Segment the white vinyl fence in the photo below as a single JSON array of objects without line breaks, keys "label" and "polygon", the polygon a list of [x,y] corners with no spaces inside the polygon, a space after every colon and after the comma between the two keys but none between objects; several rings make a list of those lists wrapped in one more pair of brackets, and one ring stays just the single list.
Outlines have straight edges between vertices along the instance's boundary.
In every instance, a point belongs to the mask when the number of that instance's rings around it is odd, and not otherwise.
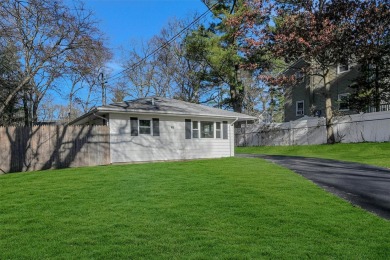
[{"label": "white vinyl fence", "polygon": [[[323,144],[327,143],[326,134],[325,118],[304,118],[299,120],[277,124],[260,124],[250,125],[244,128],[239,128],[235,129],[235,146],[259,146],[300,145]],[[336,142],[346,143],[367,142],[386,142],[390,141],[390,110],[384,112],[368,113],[358,114],[340,117],[335,117],[333,121],[333,127],[336,139]]]}]

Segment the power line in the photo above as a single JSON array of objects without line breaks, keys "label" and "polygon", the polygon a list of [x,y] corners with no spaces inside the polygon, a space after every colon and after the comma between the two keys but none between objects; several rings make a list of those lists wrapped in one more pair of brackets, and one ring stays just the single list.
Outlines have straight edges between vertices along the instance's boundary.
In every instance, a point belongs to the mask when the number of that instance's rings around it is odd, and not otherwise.
[{"label": "power line", "polygon": [[129,67],[111,76],[106,79],[106,82],[109,81],[116,79],[120,75],[126,72],[134,69],[151,56],[153,55],[170,44],[175,40],[184,32],[187,30],[210,12],[212,11],[212,10],[218,3],[213,4],[210,8],[195,19],[188,25],[181,30],[170,39],[159,47],[143,58],[139,61],[133,64]]}]

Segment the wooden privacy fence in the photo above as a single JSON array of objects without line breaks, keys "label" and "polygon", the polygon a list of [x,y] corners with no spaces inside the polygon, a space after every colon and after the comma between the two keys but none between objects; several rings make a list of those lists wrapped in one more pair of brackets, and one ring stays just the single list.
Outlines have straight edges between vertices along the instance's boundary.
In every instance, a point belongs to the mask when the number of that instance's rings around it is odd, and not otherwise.
[{"label": "wooden privacy fence", "polygon": [[23,127],[0,127],[0,173],[30,171],[57,168],[103,165],[110,163],[109,126],[104,126],[96,125],[94,126],[45,126]]}]

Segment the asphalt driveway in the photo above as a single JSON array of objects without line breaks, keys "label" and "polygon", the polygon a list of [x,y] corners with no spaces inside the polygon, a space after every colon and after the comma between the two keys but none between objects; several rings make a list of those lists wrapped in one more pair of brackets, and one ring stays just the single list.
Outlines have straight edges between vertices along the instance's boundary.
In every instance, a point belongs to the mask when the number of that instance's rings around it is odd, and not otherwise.
[{"label": "asphalt driveway", "polygon": [[385,168],[378,167],[356,163],[344,162],[334,160],[287,156],[265,155],[242,154],[237,154],[236,157],[254,157],[262,158],[287,168],[303,176],[328,191],[350,202],[351,203],[376,214],[382,217],[390,220],[390,170]]}]

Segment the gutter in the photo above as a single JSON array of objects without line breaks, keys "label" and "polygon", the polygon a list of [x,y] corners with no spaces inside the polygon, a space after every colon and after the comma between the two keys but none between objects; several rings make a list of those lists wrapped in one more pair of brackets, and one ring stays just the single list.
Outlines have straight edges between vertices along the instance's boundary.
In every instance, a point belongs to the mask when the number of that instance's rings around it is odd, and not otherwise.
[{"label": "gutter", "polygon": [[95,111],[93,114],[94,116],[102,119],[104,123],[105,120],[108,126],[109,123],[109,120],[108,119],[96,114]]},{"label": "gutter", "polygon": [[175,113],[169,112],[149,111],[135,111],[137,110],[129,111],[119,111],[115,109],[103,109],[97,108],[96,112],[107,113],[127,114],[132,113],[130,114],[151,115],[163,115],[170,116],[191,117],[202,117],[223,118],[233,118],[235,119],[234,123],[235,122],[241,118],[241,119],[248,120],[255,120],[256,118],[257,117],[247,116],[240,117],[236,116],[230,116],[211,114],[195,114]]},{"label": "gutter", "polygon": [[236,122],[240,119],[237,117],[236,118],[231,124],[231,126],[233,126],[235,122]]},{"label": "gutter", "polygon": [[98,109],[96,108],[92,109],[94,110],[87,112],[89,113],[84,114],[68,123],[68,125],[70,125],[74,124],[74,123],[79,121],[85,118],[87,118],[92,115],[94,115],[97,111],[98,113]]}]

